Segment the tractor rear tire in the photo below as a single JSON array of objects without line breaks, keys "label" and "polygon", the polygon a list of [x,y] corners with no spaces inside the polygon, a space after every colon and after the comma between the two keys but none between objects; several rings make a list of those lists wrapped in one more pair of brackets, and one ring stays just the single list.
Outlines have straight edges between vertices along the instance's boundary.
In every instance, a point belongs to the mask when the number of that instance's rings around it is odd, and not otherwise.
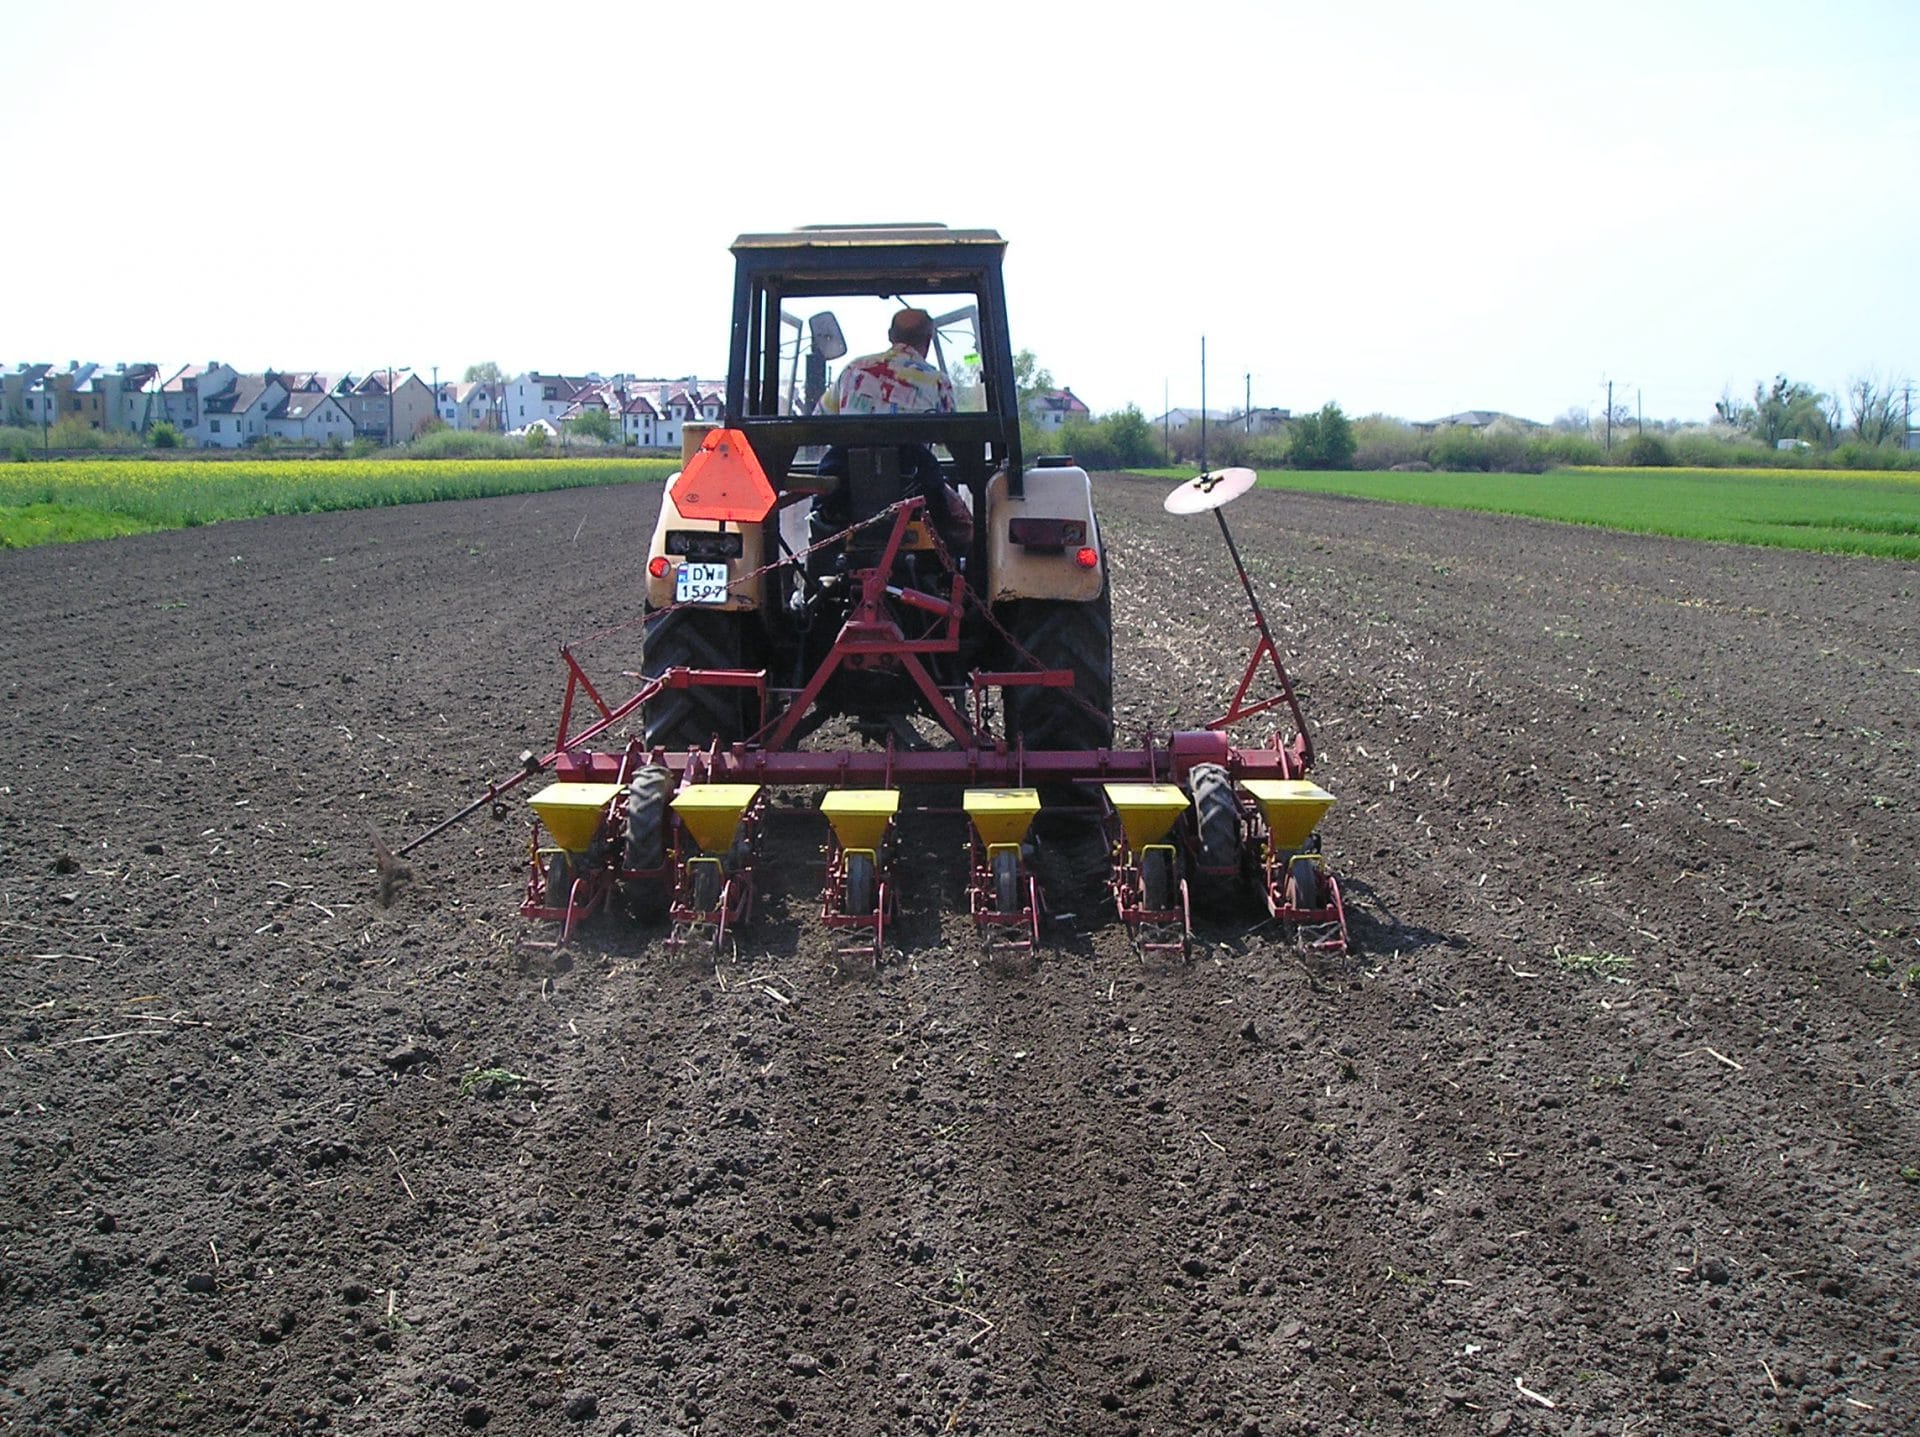
[{"label": "tractor rear tire", "polygon": [[[1005,732],[1010,740],[1018,736],[1028,750],[1089,751],[1113,746],[1113,677],[1111,591],[1106,585],[1095,601],[1021,600],[1002,605],[996,615],[1017,647],[1007,654],[1006,667],[1017,671],[1032,667],[1071,671],[1075,686],[1068,692],[1033,686],[1014,686],[1003,689]],[[1107,873],[1107,845],[1097,816],[1099,800],[1095,789],[1083,784],[1048,784],[1040,789],[1043,807],[1035,826],[1043,888],[1073,909],[1095,904]]]},{"label": "tractor rear tire", "polygon": [[[626,830],[622,853],[622,868],[631,871],[654,871],[665,867],[667,858],[668,801],[673,784],[673,774],[662,766],[642,767],[630,782],[624,800]],[[667,881],[635,881],[623,885],[623,892],[629,912],[639,921],[655,921],[664,916],[670,904],[671,882]]]},{"label": "tractor rear tire", "polygon": [[[733,687],[693,687],[663,691],[644,706],[645,743],[674,751],[705,748],[716,736],[723,745],[743,739],[759,726],[758,706],[752,690]],[[739,669],[743,667],[745,630],[752,617],[750,613],[678,608],[652,611],[646,618],[642,666],[643,677],[656,678],[675,666],[693,669]]]},{"label": "tractor rear tire", "polygon": [[1029,599],[1003,605],[999,619],[1019,649],[1009,655],[1010,667],[1026,668],[1020,649],[1041,669],[1070,670],[1075,677],[1071,696],[1037,686],[1012,686],[1003,691],[1007,735],[1021,737],[1028,750],[1092,750],[1113,746],[1113,678],[1111,590],[1104,586],[1098,599],[1086,602]]},{"label": "tractor rear tire", "polygon": [[[1199,764],[1190,769],[1188,780],[1196,841],[1192,887],[1196,909],[1208,916],[1228,916],[1240,907],[1244,896],[1242,829],[1238,803],[1228,771],[1218,764]],[[1227,869],[1231,872],[1205,871]]]}]

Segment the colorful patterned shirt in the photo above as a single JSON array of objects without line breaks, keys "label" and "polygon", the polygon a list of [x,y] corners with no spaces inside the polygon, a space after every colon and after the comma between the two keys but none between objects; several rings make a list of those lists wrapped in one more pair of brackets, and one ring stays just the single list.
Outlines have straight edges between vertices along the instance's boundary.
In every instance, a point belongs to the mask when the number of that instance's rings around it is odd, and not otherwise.
[{"label": "colorful patterned shirt", "polygon": [[947,376],[908,345],[896,343],[883,353],[856,358],[843,368],[834,387],[823,396],[822,405],[825,413],[852,415],[952,412],[956,407],[953,387]]}]

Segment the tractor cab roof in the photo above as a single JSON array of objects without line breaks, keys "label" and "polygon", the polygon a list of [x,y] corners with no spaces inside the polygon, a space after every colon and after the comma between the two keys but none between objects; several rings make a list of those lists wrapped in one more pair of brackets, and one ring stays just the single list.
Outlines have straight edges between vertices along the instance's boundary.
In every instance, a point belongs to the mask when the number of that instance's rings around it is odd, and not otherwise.
[{"label": "tractor cab roof", "polygon": [[847,225],[814,225],[779,233],[754,233],[740,235],[731,247],[736,256],[744,251],[788,251],[796,249],[836,249],[906,246],[931,246],[1004,250],[1005,242],[996,231],[985,229],[952,229],[939,223],[915,222]]},{"label": "tractor cab roof", "polygon": [[783,233],[742,234],[731,246],[741,278],[750,276],[789,295],[895,291],[901,289],[979,291],[988,275],[998,275],[1007,244],[995,230],[953,229],[935,223],[812,226]]}]

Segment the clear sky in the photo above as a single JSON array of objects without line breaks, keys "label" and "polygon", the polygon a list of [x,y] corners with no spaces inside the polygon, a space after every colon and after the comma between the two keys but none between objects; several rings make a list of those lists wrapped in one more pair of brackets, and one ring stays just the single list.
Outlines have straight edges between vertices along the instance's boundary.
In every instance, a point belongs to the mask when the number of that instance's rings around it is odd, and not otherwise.
[{"label": "clear sky", "polygon": [[0,0],[0,126],[13,156],[0,228],[0,361],[223,361],[245,370],[466,367],[718,376],[725,363],[733,235],[815,222],[905,219],[997,228],[1008,238],[1013,337],[1096,410],[1197,403],[1200,335],[1207,335],[1211,404],[1267,404],[1424,418],[1475,406],[1542,418],[1640,393],[1648,417],[1706,417],[1719,394],[1781,371],[1836,392],[1854,375],[1920,379],[1920,2],[1617,3],[1002,3],[424,4],[88,3]]}]

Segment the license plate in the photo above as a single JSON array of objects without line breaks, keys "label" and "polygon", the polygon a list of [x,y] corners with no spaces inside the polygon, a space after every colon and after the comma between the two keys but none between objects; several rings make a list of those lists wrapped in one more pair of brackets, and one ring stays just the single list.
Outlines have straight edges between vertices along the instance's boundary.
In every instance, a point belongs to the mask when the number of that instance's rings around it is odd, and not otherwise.
[{"label": "license plate", "polygon": [[725,603],[728,598],[728,568],[726,564],[704,563],[689,563],[676,567],[675,602],[682,603],[716,605]]}]

